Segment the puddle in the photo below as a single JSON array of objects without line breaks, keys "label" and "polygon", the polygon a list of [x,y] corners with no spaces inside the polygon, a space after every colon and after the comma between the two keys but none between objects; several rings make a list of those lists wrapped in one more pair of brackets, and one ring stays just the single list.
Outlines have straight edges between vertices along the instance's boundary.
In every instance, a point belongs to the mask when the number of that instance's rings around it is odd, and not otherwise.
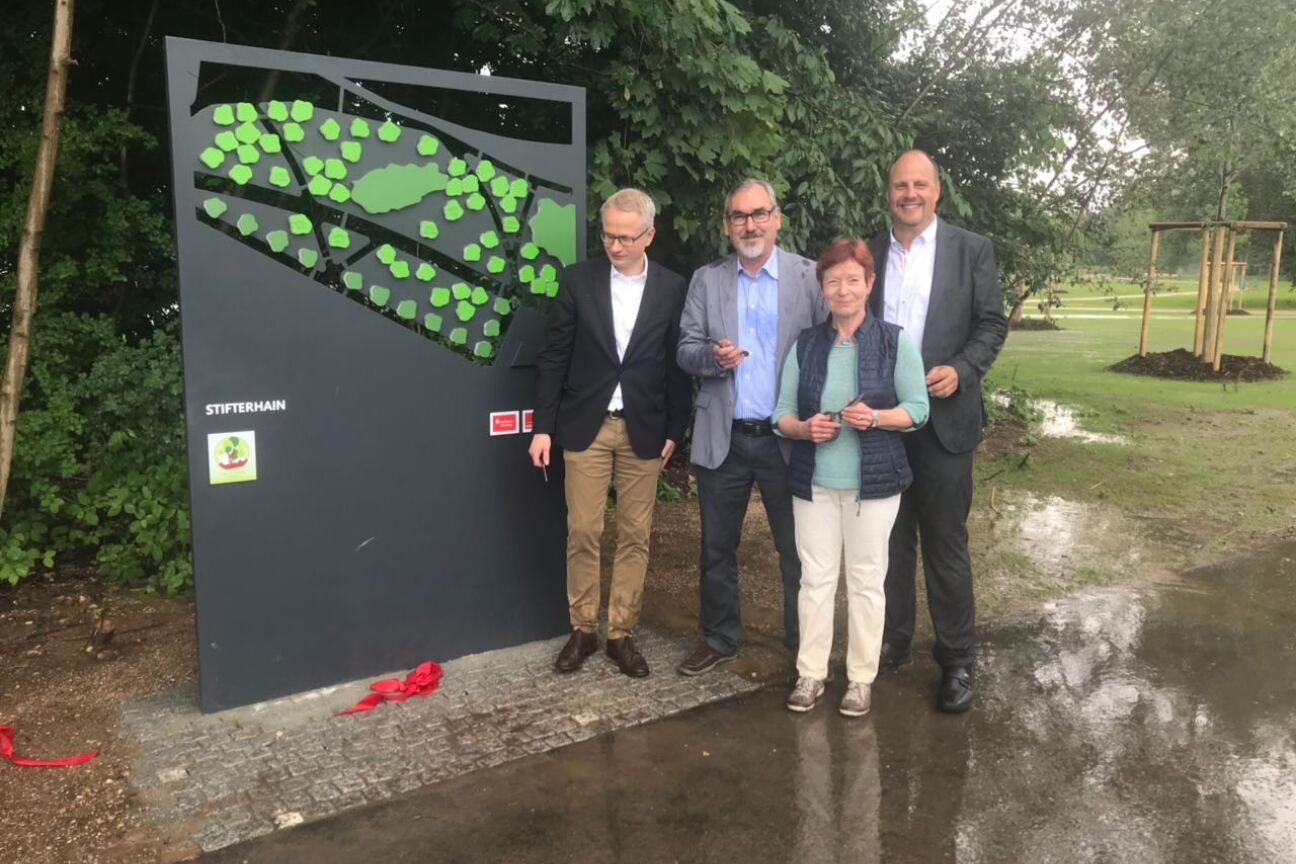
[{"label": "puddle", "polygon": [[991,546],[1006,546],[1030,559],[1043,576],[1056,580],[1071,580],[1078,569],[1099,565],[1105,570],[1132,573],[1141,563],[1137,527],[1116,509],[1071,501],[1057,496],[1040,497],[1026,494],[1000,503],[998,516],[991,520],[988,529]]},{"label": "puddle", "polygon": [[[1044,399],[1033,399],[1032,406],[1042,414],[1038,424],[1038,431],[1042,436],[1074,439],[1089,443],[1127,445],[1132,442],[1125,436],[1091,431],[1083,429],[1074,409],[1061,403]],[[998,406],[1005,407],[1010,403],[1007,394],[996,391],[991,397]]]}]

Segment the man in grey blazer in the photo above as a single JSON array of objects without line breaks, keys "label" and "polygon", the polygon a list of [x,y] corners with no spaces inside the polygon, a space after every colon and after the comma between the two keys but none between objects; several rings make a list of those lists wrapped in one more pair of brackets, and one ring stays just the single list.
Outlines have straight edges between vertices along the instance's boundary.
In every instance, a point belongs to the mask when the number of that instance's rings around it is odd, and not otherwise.
[{"label": "man in grey blazer", "polygon": [[700,585],[700,641],[696,650],[677,667],[682,675],[699,675],[737,656],[741,635],[737,551],[753,484],[758,485],[779,559],[783,587],[785,643],[795,655],[799,643],[797,601],[800,579],[787,466],[790,450],[788,441],[775,437],[769,421],[775,407],[779,379],[785,357],[801,330],[828,317],[815,274],[814,262],[775,246],[782,219],[775,193],[767,182],[751,179],[739,183],[726,198],[724,226],[736,253],[699,269],[693,274],[681,319],[677,359],[679,368],[702,379],[691,446],[692,461],[697,467],[701,528]]},{"label": "man in grey blazer", "polygon": [[915,621],[917,547],[921,543],[929,607],[935,631],[934,657],[943,670],[937,708],[954,714],[970,709],[973,701],[974,599],[966,522],[973,494],[972,465],[984,423],[981,382],[1005,341],[1007,325],[991,240],[937,219],[935,211],[941,192],[937,167],[929,155],[915,149],[899,156],[888,176],[888,201],[893,227],[870,241],[878,276],[869,301],[870,313],[905,328],[921,347],[931,398],[927,426],[904,437],[914,482],[904,493],[891,537],[886,582],[886,616],[880,669],[893,671],[909,662]]}]

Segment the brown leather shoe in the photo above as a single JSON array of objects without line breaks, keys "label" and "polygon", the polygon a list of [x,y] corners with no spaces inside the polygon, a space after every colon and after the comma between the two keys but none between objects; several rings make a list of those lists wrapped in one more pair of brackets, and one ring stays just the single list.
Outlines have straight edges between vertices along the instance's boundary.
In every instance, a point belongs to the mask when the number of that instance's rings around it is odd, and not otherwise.
[{"label": "brown leather shoe", "polygon": [[557,672],[568,673],[579,670],[587,657],[591,655],[597,650],[598,644],[597,634],[593,632],[587,632],[575,630],[560,652],[555,662],[554,667]]},{"label": "brown leather shoe", "polygon": [[627,636],[619,639],[607,639],[606,653],[616,664],[622,673],[633,678],[641,678],[646,677],[651,673],[646,660],[638,650],[632,637]]}]

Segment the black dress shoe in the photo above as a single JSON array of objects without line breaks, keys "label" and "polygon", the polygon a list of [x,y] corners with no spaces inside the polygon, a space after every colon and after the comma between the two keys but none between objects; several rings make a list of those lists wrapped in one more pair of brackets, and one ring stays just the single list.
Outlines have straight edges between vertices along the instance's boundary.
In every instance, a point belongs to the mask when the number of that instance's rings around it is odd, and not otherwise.
[{"label": "black dress shoe", "polygon": [[641,678],[646,677],[651,673],[646,660],[638,650],[632,637],[627,636],[619,639],[607,639],[606,653],[616,664],[622,673],[633,678]]},{"label": "black dress shoe", "polygon": [[879,672],[894,672],[912,663],[912,656],[908,647],[902,649],[891,643],[884,642],[881,648],[879,660]]},{"label": "black dress shoe", "polygon": [[967,711],[973,706],[974,694],[972,669],[966,667],[951,667],[943,670],[938,701],[938,710],[948,713],[962,713]]},{"label": "black dress shoe", "polygon": [[575,630],[560,652],[555,662],[554,667],[557,672],[564,673],[574,672],[581,668],[586,658],[594,653],[597,649],[597,633]]}]

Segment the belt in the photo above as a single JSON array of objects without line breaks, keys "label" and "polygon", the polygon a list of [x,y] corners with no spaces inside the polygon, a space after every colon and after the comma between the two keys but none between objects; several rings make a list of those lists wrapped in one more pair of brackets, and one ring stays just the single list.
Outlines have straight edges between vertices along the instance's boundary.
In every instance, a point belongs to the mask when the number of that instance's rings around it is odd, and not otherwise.
[{"label": "belt", "polygon": [[612,419],[623,419],[625,414],[624,409],[619,409],[615,410],[610,410],[605,412],[605,417]]},{"label": "belt", "polygon": [[751,436],[764,436],[773,434],[773,430],[772,426],[768,420],[748,420],[734,419],[732,426],[733,432],[740,434]]}]

